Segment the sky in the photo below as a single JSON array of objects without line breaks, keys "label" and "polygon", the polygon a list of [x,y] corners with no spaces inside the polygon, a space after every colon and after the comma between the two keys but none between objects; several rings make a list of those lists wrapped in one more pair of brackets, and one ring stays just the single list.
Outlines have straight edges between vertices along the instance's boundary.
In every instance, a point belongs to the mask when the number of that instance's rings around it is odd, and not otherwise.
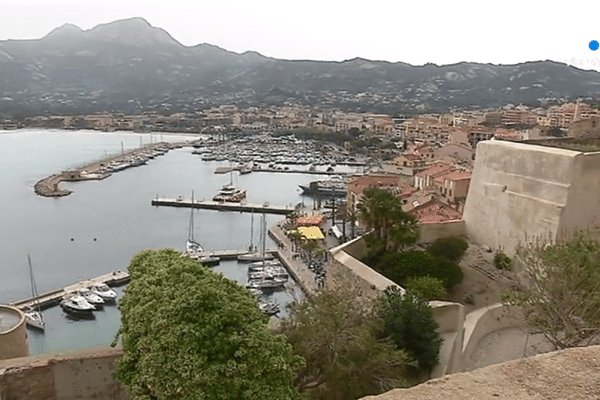
[{"label": "sky", "polygon": [[528,61],[553,60],[585,69],[600,70],[600,50],[592,51],[589,47],[590,40],[600,41],[599,7],[588,1],[574,0],[564,3],[516,1],[488,2],[465,0],[443,1],[419,0],[410,1],[390,0],[349,1],[309,0],[211,0],[108,0],[44,1],[24,0],[14,1],[0,0],[0,39],[37,39],[68,22],[88,31],[96,25],[132,17],[143,17],[153,26],[164,29],[175,39],[187,47],[207,42],[238,54],[250,50],[275,58],[296,60],[300,59],[342,61],[357,57],[418,65],[433,63],[441,65],[464,61],[499,64],[511,64]]}]

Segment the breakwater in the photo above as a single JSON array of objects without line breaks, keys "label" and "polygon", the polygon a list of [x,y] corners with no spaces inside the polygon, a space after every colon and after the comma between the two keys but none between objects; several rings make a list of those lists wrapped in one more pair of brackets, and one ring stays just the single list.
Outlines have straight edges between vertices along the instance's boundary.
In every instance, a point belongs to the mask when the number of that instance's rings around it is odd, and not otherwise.
[{"label": "breakwater", "polygon": [[79,167],[70,169],[57,174],[51,175],[37,182],[34,186],[35,193],[44,197],[60,197],[69,195],[73,191],[60,188],[59,184],[64,181],[102,180],[112,175],[111,174],[128,168],[145,164],[151,159],[164,154],[173,148],[182,147],[185,143],[171,144],[162,142],[147,145],[143,147],[107,157],[103,159],[94,161]]}]

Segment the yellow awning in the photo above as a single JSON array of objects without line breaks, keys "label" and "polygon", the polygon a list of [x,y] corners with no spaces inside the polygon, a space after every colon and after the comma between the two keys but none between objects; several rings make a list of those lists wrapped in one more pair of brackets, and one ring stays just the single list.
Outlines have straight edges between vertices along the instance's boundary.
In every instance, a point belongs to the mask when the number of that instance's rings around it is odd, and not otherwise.
[{"label": "yellow awning", "polygon": [[324,236],[321,231],[319,227],[313,226],[311,227],[298,227],[297,230],[307,239],[324,239]]}]

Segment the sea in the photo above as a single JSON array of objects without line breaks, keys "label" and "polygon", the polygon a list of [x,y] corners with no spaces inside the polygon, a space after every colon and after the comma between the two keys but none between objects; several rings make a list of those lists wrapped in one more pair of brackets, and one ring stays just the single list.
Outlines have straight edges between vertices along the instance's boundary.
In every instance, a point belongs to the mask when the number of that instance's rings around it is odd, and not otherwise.
[{"label": "sea", "polygon": [[[226,162],[207,162],[192,153],[192,147],[171,150],[166,155],[154,158],[145,165],[121,171],[102,181],[64,182],[60,186],[73,191],[68,197],[46,198],[34,194],[33,186],[39,180],[49,175],[153,142],[177,142],[198,139],[197,135],[147,133],[23,129],[0,132],[0,303],[5,304],[31,296],[27,258],[30,254],[38,292],[43,293],[61,288],[80,281],[118,270],[126,270],[132,257],[142,250],[170,248],[183,251],[187,239],[190,209],[152,206],[150,201],[157,197],[178,197],[208,199],[233,178],[235,185],[247,190],[248,203],[268,203],[294,206],[303,202],[309,207],[313,200],[302,196],[298,184],[306,184],[323,176],[298,173],[277,173],[255,172],[245,175],[214,174],[216,167],[230,165]],[[44,333],[28,330],[31,355],[110,344],[118,329],[121,317],[116,306],[105,306],[104,310],[96,312],[94,320],[72,320],[58,306],[45,310],[46,329]],[[252,242],[258,246],[260,216],[247,213],[195,210],[195,239],[207,250],[246,249]],[[246,266],[235,261],[224,261],[213,269],[242,284],[246,284]],[[279,303],[285,316],[285,304],[302,297],[298,286],[291,284],[286,290],[272,294],[269,300]],[[283,219],[282,215],[266,214],[267,225],[272,226]],[[268,237],[266,247],[274,249],[275,245]],[[116,289],[121,297],[125,288],[121,287]]]}]

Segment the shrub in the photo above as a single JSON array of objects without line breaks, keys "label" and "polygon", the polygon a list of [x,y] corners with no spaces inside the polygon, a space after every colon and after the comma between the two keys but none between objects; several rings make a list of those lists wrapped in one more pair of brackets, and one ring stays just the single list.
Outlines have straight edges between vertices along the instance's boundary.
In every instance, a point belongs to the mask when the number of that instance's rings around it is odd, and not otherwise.
[{"label": "shrub", "polygon": [[408,278],[405,283],[405,289],[425,300],[438,300],[444,297],[446,293],[443,282],[439,279],[428,275],[423,276],[417,276]]},{"label": "shrub", "polygon": [[498,269],[505,270],[511,270],[511,259],[506,254],[499,250],[495,253],[494,260],[494,264]]},{"label": "shrub", "polygon": [[443,257],[456,263],[457,263],[461,260],[469,246],[467,241],[464,237],[457,236],[453,237],[438,238],[426,248],[428,253],[434,256]]},{"label": "shrub", "polygon": [[444,287],[448,289],[462,281],[463,277],[463,272],[455,263],[445,258],[439,257],[435,257],[426,252],[415,250],[410,251],[390,253],[385,254],[375,268],[385,276],[401,286],[405,287],[407,279],[412,277],[429,276],[436,278],[442,281]]},{"label": "shrub", "polygon": [[429,371],[439,362],[439,352],[442,343],[442,339],[437,331],[438,325],[433,318],[431,308],[426,301],[408,292],[403,295],[398,287],[388,287],[378,302],[377,313],[383,321],[382,337],[391,339],[396,345],[398,349],[406,351],[410,357],[417,361],[420,368]]}]

